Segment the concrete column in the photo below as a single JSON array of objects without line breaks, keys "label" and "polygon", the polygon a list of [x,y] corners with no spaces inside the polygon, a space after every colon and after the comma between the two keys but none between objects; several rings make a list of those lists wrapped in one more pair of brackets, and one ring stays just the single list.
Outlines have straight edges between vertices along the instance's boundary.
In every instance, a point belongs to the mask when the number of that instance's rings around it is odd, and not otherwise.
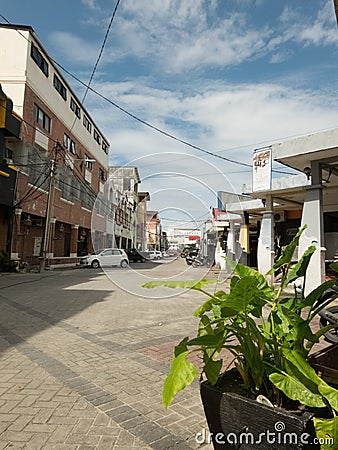
[{"label": "concrete column", "polygon": [[312,162],[311,167],[311,177],[312,181],[311,186],[306,188],[302,217],[301,226],[307,225],[307,229],[303,233],[299,242],[298,258],[300,258],[310,245],[316,245],[316,251],[312,256],[308,268],[304,289],[305,295],[309,294],[312,290],[319,286],[325,279],[325,250],[324,245],[323,208],[322,183],[322,171],[320,165],[316,162]]},{"label": "concrete column", "polygon": [[234,261],[235,259],[236,248],[235,235],[235,228],[234,223],[231,219],[229,223],[229,228],[227,238],[227,248],[226,253],[228,258]]},{"label": "concrete column", "polygon": [[[260,233],[258,241],[257,256],[258,269],[260,273],[265,274],[271,269],[274,263],[274,230],[273,207],[273,200],[271,195],[266,197],[266,210],[263,214],[263,217],[261,225]],[[274,282],[273,275],[268,275],[267,279],[270,285]]]},{"label": "concrete column", "polygon": [[15,212],[15,217],[13,225],[12,245],[11,254],[11,260],[19,260],[19,255],[20,251],[19,247],[20,245],[21,223],[21,219],[22,209],[16,207]]},{"label": "concrete column", "polygon": [[72,225],[71,230],[70,252],[70,257],[77,257],[78,239],[79,239],[78,235],[79,225],[75,224],[76,225]]},{"label": "concrete column", "polygon": [[239,239],[239,243],[242,252],[239,258],[239,262],[244,265],[249,265],[250,246],[249,233],[249,215],[245,210],[243,214],[244,218],[244,222],[245,223],[241,224]]}]

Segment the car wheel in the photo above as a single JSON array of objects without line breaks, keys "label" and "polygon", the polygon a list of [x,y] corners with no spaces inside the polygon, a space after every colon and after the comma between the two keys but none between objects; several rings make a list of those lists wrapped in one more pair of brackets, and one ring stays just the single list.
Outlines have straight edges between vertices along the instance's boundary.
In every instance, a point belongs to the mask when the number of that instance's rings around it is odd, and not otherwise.
[{"label": "car wheel", "polygon": [[93,262],[92,260],[91,267],[95,269],[96,269],[100,267],[100,264],[98,260],[94,260]]},{"label": "car wheel", "polygon": [[120,264],[120,265],[122,268],[126,268],[128,266],[128,262],[126,260],[122,260]]}]

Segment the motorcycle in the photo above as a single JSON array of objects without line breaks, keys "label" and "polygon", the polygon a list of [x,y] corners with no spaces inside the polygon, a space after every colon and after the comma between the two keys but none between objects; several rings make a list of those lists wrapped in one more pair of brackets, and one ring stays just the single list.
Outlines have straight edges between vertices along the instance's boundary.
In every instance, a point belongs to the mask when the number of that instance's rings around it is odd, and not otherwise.
[{"label": "motorcycle", "polygon": [[193,251],[191,252],[190,252],[185,256],[186,262],[189,265],[193,265],[193,264],[196,259],[198,255],[198,252],[194,251]]},{"label": "motorcycle", "polygon": [[[324,338],[329,342],[334,344],[338,343],[338,304],[330,306],[333,301],[338,298],[338,285],[337,283],[324,292],[319,299],[315,302],[313,306],[318,310],[319,319],[319,323],[320,329],[331,326],[324,334]],[[299,294],[303,295],[303,281],[301,278],[298,282],[294,283],[294,287],[296,298]],[[336,282],[338,283],[338,278]]]},{"label": "motorcycle", "polygon": [[192,261],[192,266],[195,267],[205,266],[209,268],[210,267],[213,265],[212,261],[206,256],[197,256],[193,262]]},{"label": "motorcycle", "polygon": [[335,344],[338,343],[338,304],[336,305],[329,306],[332,301],[338,297],[338,285],[336,284],[330,288],[326,290],[318,300],[315,306],[319,306],[323,304],[329,304],[322,308],[318,313],[320,317],[319,324],[321,329],[330,325],[336,325],[324,333],[325,339],[331,343]]}]

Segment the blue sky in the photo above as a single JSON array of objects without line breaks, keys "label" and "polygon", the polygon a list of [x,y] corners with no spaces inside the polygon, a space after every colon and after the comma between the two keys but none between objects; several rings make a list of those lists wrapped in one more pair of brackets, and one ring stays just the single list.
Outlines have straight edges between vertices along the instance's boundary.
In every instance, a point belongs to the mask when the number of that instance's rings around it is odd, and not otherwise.
[{"label": "blue sky", "polygon": [[[131,113],[174,136],[215,154],[251,165],[253,149],[293,137],[338,126],[337,107],[338,77],[338,32],[332,0],[121,0],[107,40],[105,48],[92,83],[93,88]],[[250,167],[233,164],[206,154],[167,137],[132,119],[101,98],[91,93],[86,98],[85,105],[110,142],[110,158],[113,165],[137,165],[142,179],[140,190],[149,190],[152,200],[148,208],[162,211],[162,218],[179,218],[194,226],[209,214],[209,206],[217,206],[216,191],[221,190],[240,193],[243,183],[251,183]],[[9,22],[32,26],[49,54],[70,72],[87,83],[99,53],[116,1],[100,0],[80,0],[49,2],[38,0],[2,0],[0,12]],[[74,80],[68,78],[77,95],[82,98],[84,88]]]}]

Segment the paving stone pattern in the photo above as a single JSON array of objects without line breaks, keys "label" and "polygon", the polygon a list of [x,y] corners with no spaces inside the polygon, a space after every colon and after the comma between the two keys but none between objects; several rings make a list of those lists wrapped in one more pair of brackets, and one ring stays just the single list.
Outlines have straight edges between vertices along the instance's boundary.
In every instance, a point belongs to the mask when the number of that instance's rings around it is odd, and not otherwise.
[{"label": "paving stone pattern", "polygon": [[207,426],[200,401],[197,382],[177,396],[172,406],[166,412],[161,403],[161,392],[164,378],[168,372],[174,344],[196,328],[191,313],[197,304],[195,299],[186,294],[182,297],[179,316],[177,312],[178,300],[159,300],[160,307],[151,299],[140,299],[113,287],[105,275],[97,271],[76,270],[54,273],[0,275],[0,352],[0,449],[20,449],[73,450],[176,449],[213,448],[210,444],[196,444],[195,435]]}]

